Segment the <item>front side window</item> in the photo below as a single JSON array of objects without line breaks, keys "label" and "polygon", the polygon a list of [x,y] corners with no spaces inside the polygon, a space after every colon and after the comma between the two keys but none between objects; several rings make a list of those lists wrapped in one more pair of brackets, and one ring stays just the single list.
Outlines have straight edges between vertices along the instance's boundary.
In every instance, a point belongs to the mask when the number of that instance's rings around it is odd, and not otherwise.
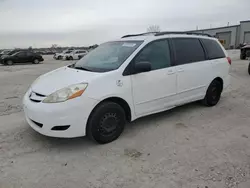
[{"label": "front side window", "polygon": [[151,63],[151,66],[152,70],[155,70],[169,67],[170,65],[171,67],[171,61],[169,45],[167,40],[158,40],[160,41],[155,41],[149,44],[145,47],[143,49],[135,59],[134,62],[135,64],[141,62],[145,61]]},{"label": "front side window", "polygon": [[224,58],[225,56],[225,55],[220,45],[215,40],[203,39],[202,40],[202,41],[206,49],[208,56],[209,59],[213,59]]},{"label": "front side window", "polygon": [[206,60],[204,51],[198,38],[174,38],[172,39],[175,51],[175,57],[176,65],[179,65],[192,63]]},{"label": "front side window", "polygon": [[14,56],[23,57],[27,55],[27,53],[25,52],[18,52],[15,54],[12,55]]},{"label": "front side window", "polygon": [[94,50],[89,53],[80,60],[75,64],[74,68],[82,69],[95,72],[105,72],[113,70],[118,69],[131,54],[141,45],[143,41],[116,41],[112,42],[108,42],[101,45]]}]

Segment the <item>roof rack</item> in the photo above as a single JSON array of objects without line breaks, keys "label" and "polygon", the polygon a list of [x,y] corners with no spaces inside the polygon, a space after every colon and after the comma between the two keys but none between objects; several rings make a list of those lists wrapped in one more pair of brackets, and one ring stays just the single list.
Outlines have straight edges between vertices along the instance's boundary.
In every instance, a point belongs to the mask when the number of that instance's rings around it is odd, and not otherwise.
[{"label": "roof rack", "polygon": [[199,35],[204,36],[213,37],[213,36],[206,33],[200,33],[192,32],[178,31],[169,31],[165,32],[159,32],[154,35],[156,36],[160,36],[170,34],[180,34],[195,35]]},{"label": "roof rack", "polygon": [[141,36],[147,35],[154,34],[154,35],[158,33],[159,32],[148,32],[144,33],[138,34],[133,34],[122,36],[122,38],[132,37]]},{"label": "roof rack", "polygon": [[206,33],[189,32],[181,31],[167,31],[165,32],[149,32],[138,34],[132,34],[123,36],[122,38],[134,37],[139,36],[143,36],[153,34],[155,36],[159,36],[171,34],[179,34],[194,35],[198,35],[202,36],[215,37],[211,35]]}]

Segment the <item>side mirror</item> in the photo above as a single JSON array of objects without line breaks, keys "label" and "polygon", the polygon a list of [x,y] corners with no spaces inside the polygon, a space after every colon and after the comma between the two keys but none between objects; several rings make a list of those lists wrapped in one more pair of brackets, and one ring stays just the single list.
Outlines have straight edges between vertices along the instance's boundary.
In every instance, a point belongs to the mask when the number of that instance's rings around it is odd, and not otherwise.
[{"label": "side mirror", "polygon": [[147,72],[151,71],[151,63],[146,61],[142,62],[139,62],[135,64],[135,72],[138,73]]}]

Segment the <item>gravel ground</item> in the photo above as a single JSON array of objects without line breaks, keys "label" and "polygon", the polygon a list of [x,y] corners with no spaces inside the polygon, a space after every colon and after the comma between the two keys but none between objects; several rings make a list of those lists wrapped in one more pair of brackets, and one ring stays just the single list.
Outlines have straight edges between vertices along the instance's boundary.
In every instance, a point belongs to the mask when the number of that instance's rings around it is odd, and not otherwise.
[{"label": "gravel ground", "polygon": [[239,51],[234,50],[229,52],[233,60],[231,75],[232,79],[231,85],[224,93],[220,102],[216,107],[208,108],[196,103],[189,104],[172,110],[143,118],[127,125],[125,132],[117,141],[106,145],[98,145],[85,138],[69,139],[62,139],[50,138],[40,135],[32,130],[25,121],[21,103],[22,97],[29,86],[39,75],[61,66],[70,63],[63,61],[54,61],[51,56],[46,56],[44,64],[30,65],[0,66],[0,188],[22,187],[27,188],[66,188],[70,187],[97,188],[160,188],[164,187],[171,188],[250,188],[250,92],[249,81],[250,77],[247,73],[248,62],[239,60]]}]

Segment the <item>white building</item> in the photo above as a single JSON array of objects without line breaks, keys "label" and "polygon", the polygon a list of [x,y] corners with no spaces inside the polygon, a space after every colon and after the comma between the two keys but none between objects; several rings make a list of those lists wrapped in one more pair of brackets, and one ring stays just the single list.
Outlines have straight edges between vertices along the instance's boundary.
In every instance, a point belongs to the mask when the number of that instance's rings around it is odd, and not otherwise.
[{"label": "white building", "polygon": [[235,48],[244,43],[249,43],[250,45],[250,20],[246,21],[241,21],[239,25],[234,25],[225,27],[213,28],[208,29],[196,30],[190,31],[193,32],[197,32],[206,33],[216,37],[219,39],[226,49]]}]

